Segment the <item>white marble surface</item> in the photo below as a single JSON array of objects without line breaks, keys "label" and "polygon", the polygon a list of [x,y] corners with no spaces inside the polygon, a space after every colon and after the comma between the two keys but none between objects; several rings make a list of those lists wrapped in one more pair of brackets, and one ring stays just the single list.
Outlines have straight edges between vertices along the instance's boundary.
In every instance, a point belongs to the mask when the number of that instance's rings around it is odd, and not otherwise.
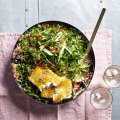
[{"label": "white marble surface", "polygon": [[[66,22],[71,24],[77,27],[81,30],[95,29],[94,28],[94,27],[98,18],[102,8],[105,7],[107,10],[103,21],[102,22],[100,29],[108,29],[112,30],[113,35],[112,42],[112,64],[115,65],[120,65],[120,55],[119,53],[120,49],[119,45],[120,45],[120,6],[120,1],[118,0],[67,0],[0,0],[0,33],[23,33],[26,29],[35,24],[42,21],[51,20],[57,20]],[[120,120],[120,88],[117,88],[113,89],[113,98],[114,98],[112,106],[112,120]]]}]

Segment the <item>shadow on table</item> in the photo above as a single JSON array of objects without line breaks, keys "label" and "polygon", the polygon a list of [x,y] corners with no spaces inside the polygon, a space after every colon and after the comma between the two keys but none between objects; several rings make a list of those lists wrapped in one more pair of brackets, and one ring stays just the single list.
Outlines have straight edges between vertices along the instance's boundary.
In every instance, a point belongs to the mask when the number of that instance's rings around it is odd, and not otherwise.
[{"label": "shadow on table", "polygon": [[57,106],[53,105],[48,105],[40,103],[37,102],[31,99],[21,91],[16,82],[14,79],[11,68],[11,61],[9,60],[4,66],[3,80],[5,80],[2,83],[2,85],[7,93],[7,95],[10,100],[15,106],[23,111],[28,113],[29,112],[30,112],[32,116],[42,116],[46,117],[44,116],[48,117],[50,115],[54,115],[56,118],[57,114],[57,110],[58,110]]}]

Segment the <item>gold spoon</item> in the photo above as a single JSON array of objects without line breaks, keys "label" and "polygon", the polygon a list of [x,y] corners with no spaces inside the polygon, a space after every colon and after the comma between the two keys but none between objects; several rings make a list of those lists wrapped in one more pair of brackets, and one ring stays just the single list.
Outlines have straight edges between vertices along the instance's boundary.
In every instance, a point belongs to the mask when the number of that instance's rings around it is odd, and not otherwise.
[{"label": "gold spoon", "polygon": [[106,10],[107,9],[103,8],[100,15],[96,25],[94,29],[94,30],[89,43],[88,44],[87,48],[85,52],[85,57],[82,59],[85,60],[90,50],[95,37],[101,22],[103,18],[104,14]]}]

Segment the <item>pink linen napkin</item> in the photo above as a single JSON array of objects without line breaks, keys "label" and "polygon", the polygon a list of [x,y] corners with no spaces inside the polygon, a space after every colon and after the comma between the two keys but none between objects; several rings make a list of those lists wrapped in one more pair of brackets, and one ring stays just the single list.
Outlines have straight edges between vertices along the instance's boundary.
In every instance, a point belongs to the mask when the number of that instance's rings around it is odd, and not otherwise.
[{"label": "pink linen napkin", "polygon": [[[106,85],[103,79],[103,74],[106,68],[111,65],[111,36],[112,38],[111,32],[107,30],[102,30],[104,31],[98,31],[95,40],[93,44],[93,48],[95,55],[95,71],[93,79],[86,91],[80,96],[76,99],[68,103],[67,103],[60,105],[48,105],[39,103],[32,100],[23,93],[18,87],[12,75],[11,66],[11,59],[12,51],[17,40],[21,34],[7,34],[1,33],[0,36],[0,120],[52,120],[111,120],[111,107],[105,110],[98,110],[93,107],[90,103],[90,95],[92,90],[99,87],[104,87],[110,90],[111,91],[110,87]],[[93,31],[83,31],[84,34],[90,39],[92,32]]]}]

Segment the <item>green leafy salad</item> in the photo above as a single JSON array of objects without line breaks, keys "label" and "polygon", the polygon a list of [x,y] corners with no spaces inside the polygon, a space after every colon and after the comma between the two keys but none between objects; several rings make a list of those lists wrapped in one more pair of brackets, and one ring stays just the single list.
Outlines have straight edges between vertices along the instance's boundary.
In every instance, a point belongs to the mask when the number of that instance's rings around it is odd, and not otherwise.
[{"label": "green leafy salad", "polygon": [[71,98],[67,99],[64,100],[59,103],[61,103],[69,101],[75,98],[79,95],[84,91],[91,81],[93,75],[94,69],[94,54],[92,50],[92,48],[86,60],[84,62],[83,59],[85,55],[86,54],[84,54],[87,47],[88,41],[86,37],[77,29],[71,26],[62,23],[56,22],[46,22],[44,23],[38,24],[32,27],[26,31],[21,36],[17,42],[15,47],[13,51],[12,62],[12,66],[13,74],[18,84],[27,95],[36,100],[41,102],[48,103],[53,103],[53,101],[54,100],[41,97],[41,93],[37,86],[36,86],[29,81],[28,78],[37,66],[48,68],[57,75],[60,76],[64,76],[72,81],[72,94]]}]

